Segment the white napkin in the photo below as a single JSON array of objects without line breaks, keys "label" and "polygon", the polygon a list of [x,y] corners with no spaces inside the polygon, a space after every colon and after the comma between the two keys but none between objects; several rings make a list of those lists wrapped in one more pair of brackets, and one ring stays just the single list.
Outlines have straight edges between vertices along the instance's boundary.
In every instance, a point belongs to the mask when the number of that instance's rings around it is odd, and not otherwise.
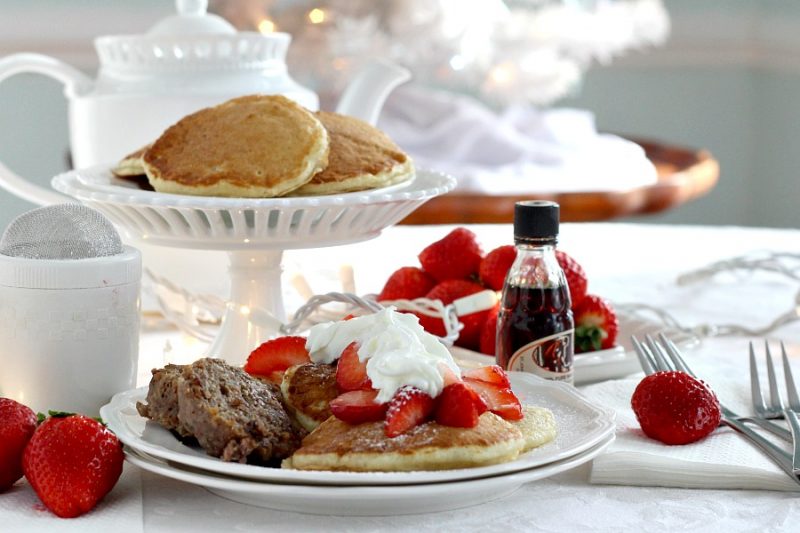
[{"label": "white napkin", "polygon": [[[755,447],[728,428],[720,428],[705,439],[688,445],[669,446],[644,436],[630,406],[630,398],[640,379],[610,381],[585,387],[583,391],[591,400],[617,410],[616,440],[606,452],[594,460],[590,481],[597,484],[678,487],[712,489],[756,489],[797,491],[800,487]],[[720,399],[736,409],[745,402],[747,393],[741,379],[734,382],[715,381],[714,389]],[[781,446],[789,445],[778,439],[771,439]]]},{"label": "white napkin", "polygon": [[531,106],[514,106],[501,113],[497,113],[473,98],[406,85],[388,99],[378,126],[414,158],[417,167],[441,170],[458,178],[457,191],[490,194],[552,193],[579,191],[619,191],[655,183],[657,178],[656,170],[639,145],[613,135],[597,133],[592,112],[574,109],[539,110]]},{"label": "white napkin", "polygon": [[24,478],[0,496],[0,514],[4,518],[0,530],[7,531],[43,531],[54,530],[87,533],[112,531],[116,533],[141,533],[143,529],[142,487],[140,470],[126,463],[122,475],[114,488],[92,511],[74,519],[64,519],[58,517],[45,508],[33,490],[27,483]]}]

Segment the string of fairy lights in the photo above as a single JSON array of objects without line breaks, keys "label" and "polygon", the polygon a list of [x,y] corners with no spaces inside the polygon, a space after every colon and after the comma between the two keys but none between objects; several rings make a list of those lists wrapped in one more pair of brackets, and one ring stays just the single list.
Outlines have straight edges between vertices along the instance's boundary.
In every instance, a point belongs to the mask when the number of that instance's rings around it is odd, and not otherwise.
[{"label": "string of fairy lights", "polygon": [[546,105],[569,93],[579,84],[584,72],[594,64],[604,64],[631,50],[657,46],[664,42],[669,32],[669,18],[661,0],[257,0],[211,0],[210,9],[227,18],[240,29],[268,33],[278,31],[290,33],[294,38],[288,59],[291,72],[302,83],[323,95],[340,92],[357,69],[370,58],[378,56],[394,60],[413,71],[416,83],[477,96],[497,105],[525,103]]},{"label": "string of fairy lights", "polygon": [[[688,324],[658,306],[641,303],[614,303],[619,313],[642,317],[657,326],[672,331],[679,331],[699,339],[718,336],[766,336],[800,319],[800,254],[781,252],[765,252],[730,258],[710,264],[700,269],[682,274],[676,278],[676,286],[684,286],[700,283],[713,284],[715,277],[725,273],[745,274],[745,279],[754,279],[757,274],[777,277],[797,285],[792,304],[782,313],[760,326],[737,324]],[[164,316],[188,335],[205,342],[211,342],[226,306],[235,305],[215,296],[193,294],[147,269],[145,269],[146,289],[155,298]],[[302,331],[320,321],[337,320],[353,312],[373,312],[384,307],[375,302],[374,295],[359,296],[348,292],[333,292],[322,295],[311,295],[287,324],[275,323],[284,334]],[[469,310],[460,311],[453,305],[446,306],[437,301],[419,299],[413,301],[403,300],[383,303],[398,308],[443,318],[446,326],[445,342],[452,343],[461,327],[457,318],[459,314],[468,314]],[[484,298],[479,294],[471,304],[474,310],[492,307],[496,300]],[[246,313],[252,320],[270,321],[267,311],[247,308]],[[342,285],[354,287],[354,282],[350,279]]]}]

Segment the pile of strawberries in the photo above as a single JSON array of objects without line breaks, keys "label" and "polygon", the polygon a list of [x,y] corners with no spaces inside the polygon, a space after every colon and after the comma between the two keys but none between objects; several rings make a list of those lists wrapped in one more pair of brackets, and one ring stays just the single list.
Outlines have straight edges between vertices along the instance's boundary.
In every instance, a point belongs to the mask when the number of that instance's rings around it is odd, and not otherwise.
[{"label": "pile of strawberries", "polygon": [[[356,343],[350,343],[337,360],[336,379],[339,395],[330,402],[331,413],[337,418],[351,425],[384,420],[384,434],[390,438],[398,436],[429,420],[448,426],[470,428],[477,425],[479,416],[488,410],[507,420],[520,420],[523,416],[521,404],[511,389],[507,374],[498,366],[490,366],[464,371],[460,377],[447,367],[442,367],[444,389],[435,399],[416,387],[408,386],[400,388],[388,403],[376,403],[377,392],[367,374],[366,362],[359,359]],[[291,366],[311,362],[303,337],[289,336],[267,341],[253,351],[243,368],[252,375],[279,382],[283,372]]]},{"label": "pile of strawberries", "polygon": [[[516,248],[512,245],[500,246],[485,255],[474,233],[460,226],[440,240],[425,247],[418,256],[420,267],[412,266],[403,267],[392,273],[378,296],[378,301],[424,298],[439,300],[446,305],[458,299],[487,289],[501,291],[507,274],[516,257]],[[561,251],[556,251],[557,258],[566,275],[570,291],[576,330],[576,352],[580,353],[610,348],[614,346],[618,330],[618,322],[612,306],[601,297],[587,293],[588,281],[584,270],[572,257]],[[495,353],[498,306],[493,309],[476,312],[459,318],[463,326],[455,345],[490,355]],[[422,327],[434,335],[444,336],[446,331],[442,320],[418,313]]]},{"label": "pile of strawberries", "polygon": [[124,457],[122,447],[116,436],[101,423],[94,419],[81,415],[62,413],[51,413],[50,417],[36,416],[31,409],[11,399],[0,398],[0,492],[5,491],[24,475],[44,505],[59,517],[68,518],[76,517],[89,511],[112,489],[121,475]]}]

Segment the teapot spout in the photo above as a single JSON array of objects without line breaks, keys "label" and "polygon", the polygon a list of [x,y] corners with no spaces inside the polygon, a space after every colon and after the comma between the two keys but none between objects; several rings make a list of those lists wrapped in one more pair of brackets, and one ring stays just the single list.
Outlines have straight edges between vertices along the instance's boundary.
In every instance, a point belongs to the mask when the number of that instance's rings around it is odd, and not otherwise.
[{"label": "teapot spout", "polygon": [[345,90],[336,109],[338,113],[352,116],[360,119],[372,125],[376,124],[381,110],[388,95],[399,85],[411,79],[411,73],[407,69],[385,60],[373,60],[363,68]]}]

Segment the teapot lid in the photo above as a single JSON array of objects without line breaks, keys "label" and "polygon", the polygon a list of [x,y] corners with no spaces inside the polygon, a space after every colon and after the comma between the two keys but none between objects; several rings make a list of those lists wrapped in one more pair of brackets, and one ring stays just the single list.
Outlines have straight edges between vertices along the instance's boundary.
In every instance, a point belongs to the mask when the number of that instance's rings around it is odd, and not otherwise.
[{"label": "teapot lid", "polygon": [[112,74],[138,74],[211,70],[262,69],[273,67],[285,68],[285,58],[290,40],[289,34],[276,32],[267,34],[252,32],[239,32],[222,17],[207,13],[208,0],[176,0],[177,13],[158,22],[144,35],[116,35],[99,37],[94,42],[100,61],[101,69]]},{"label": "teapot lid", "polygon": [[173,15],[162,20],[150,29],[148,35],[164,36],[169,35],[232,34],[237,33],[236,29],[222,17],[207,13],[208,0],[176,0],[177,15]]}]

